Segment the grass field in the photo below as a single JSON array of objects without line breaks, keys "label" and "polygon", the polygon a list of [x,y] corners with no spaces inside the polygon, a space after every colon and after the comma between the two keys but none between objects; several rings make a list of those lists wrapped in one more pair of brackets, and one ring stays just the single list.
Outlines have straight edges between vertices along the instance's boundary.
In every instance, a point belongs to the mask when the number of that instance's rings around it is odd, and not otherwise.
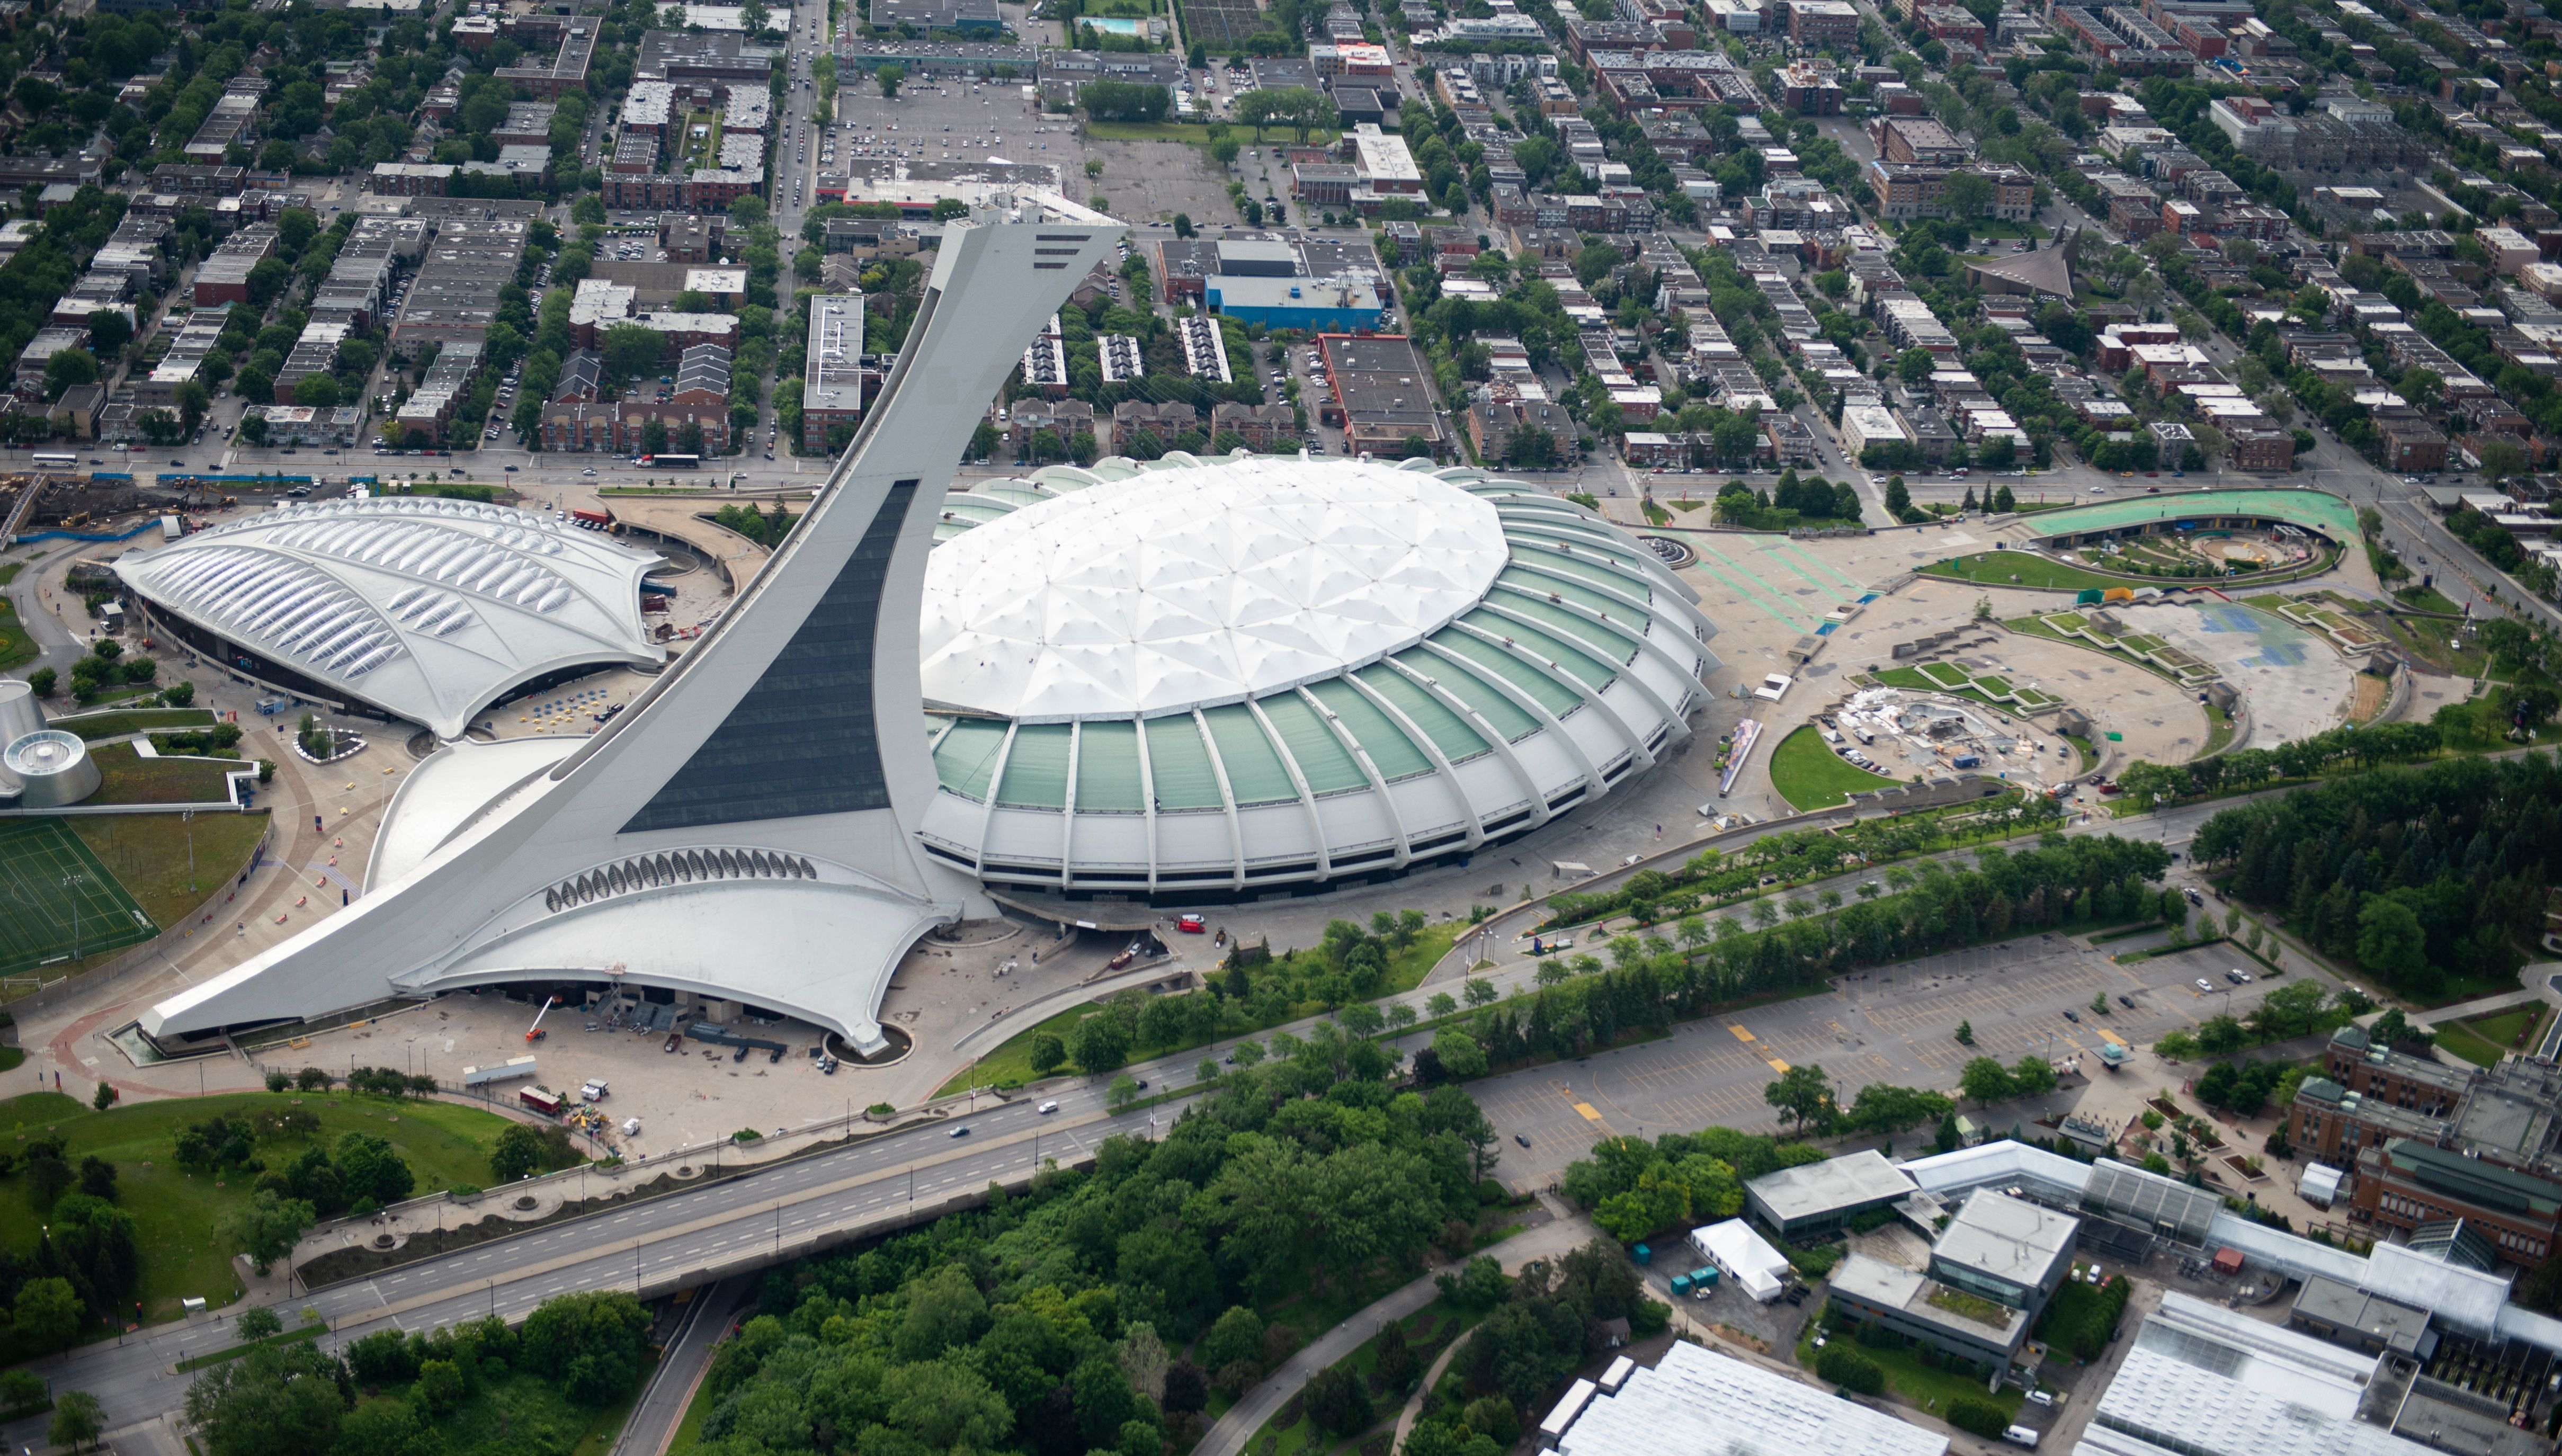
[{"label": "grass field", "polygon": [[[1206,145],[1209,139],[1206,123],[1090,121],[1084,128],[1085,134],[1096,139],[1143,141],[1167,141],[1194,145]],[[1112,179],[1108,171],[1098,182],[1108,184]]]},{"label": "grass field", "polygon": [[2075,590],[2128,586],[2127,581],[2066,565],[2038,555],[2008,551],[1994,551],[1960,557],[1923,568],[1921,575],[1988,584]]},{"label": "grass field", "polygon": [[2437,1028],[2437,1044],[2450,1052],[2483,1067],[2495,1066],[2506,1052],[2531,1053],[2550,1009],[2538,1002],[2467,1021],[2443,1023]]},{"label": "grass field", "polygon": [[[70,1162],[94,1154],[117,1166],[120,1202],[133,1216],[142,1257],[142,1284],[146,1321],[176,1318],[182,1296],[202,1296],[221,1306],[238,1296],[229,1246],[218,1232],[220,1224],[250,1197],[252,1178],[191,1175],[173,1163],[172,1144],[179,1127],[228,1112],[251,1113],[295,1105],[291,1097],[261,1092],[139,1103],[98,1113],[67,1096],[42,1091],[0,1102],[0,1125],[23,1135],[53,1129],[66,1139]],[[315,1139],[289,1138],[261,1144],[258,1156],[272,1168],[281,1167],[312,1143],[331,1144],[347,1131],[369,1132],[391,1142],[417,1174],[418,1192],[490,1180],[486,1154],[507,1122],[493,1114],[458,1104],[340,1095],[300,1096],[299,1107],[318,1115],[322,1129]],[[35,1246],[42,1218],[23,1180],[0,1184],[0,1246],[22,1252]]]},{"label": "grass field", "polygon": [[2457,616],[2461,615],[2464,608],[2432,587],[2414,586],[2398,590],[2392,595],[2402,605],[2414,611]]},{"label": "grass field", "polygon": [[124,804],[230,804],[228,774],[238,770],[208,761],[195,759],[141,759],[131,743],[115,743],[95,750],[92,756],[101,773],[101,788],[87,803],[103,805]]},{"label": "grass field", "polygon": [[159,928],[89,845],[60,819],[0,819],[0,974],[23,975],[45,965],[115,951],[152,938]]},{"label": "grass field", "polygon": [[1811,726],[1801,726],[1785,737],[1773,752],[1769,769],[1774,790],[1800,812],[1843,804],[1850,793],[1893,786],[1897,781],[1864,771],[1838,757]]},{"label": "grass field", "polygon": [[241,872],[270,823],[267,812],[245,814],[87,816],[67,820],[71,828],[159,926],[174,926],[230,878]]},{"label": "grass field", "polygon": [[[446,1456],[586,1456],[608,1450],[630,1412],[629,1398],[595,1410],[572,1403],[555,1384],[529,1373],[511,1372],[495,1379],[483,1379],[465,1400],[434,1423]],[[384,1386],[386,1397],[405,1398],[408,1384]]]}]

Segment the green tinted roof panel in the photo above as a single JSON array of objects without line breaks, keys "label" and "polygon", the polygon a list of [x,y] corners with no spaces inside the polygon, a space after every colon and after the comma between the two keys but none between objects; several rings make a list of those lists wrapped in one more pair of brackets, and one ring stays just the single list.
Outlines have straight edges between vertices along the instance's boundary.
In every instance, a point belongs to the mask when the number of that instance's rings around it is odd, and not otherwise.
[{"label": "green tinted roof panel", "polygon": [[1076,781],[1076,807],[1080,812],[1135,813],[1145,810],[1144,789],[1137,744],[1137,724],[1127,721],[1097,721],[1080,724]]},{"label": "green tinted roof panel", "polygon": [[1017,725],[1012,746],[1007,754],[997,800],[1001,806],[1039,809],[1063,809],[1065,805],[1068,762],[1073,734],[1072,724]]},{"label": "green tinted roof panel", "polygon": [[937,743],[934,752],[938,778],[944,787],[975,800],[985,799],[997,756],[1005,741],[1006,726],[1003,721],[969,718],[955,721]]},{"label": "green tinted roof panel", "polygon": [[1367,786],[1368,778],[1331,728],[1294,692],[1282,692],[1256,701],[1314,794],[1322,794]]},{"label": "green tinted roof panel", "polygon": [[1249,709],[1241,704],[1231,704],[1202,711],[1231,790],[1239,806],[1294,801],[1300,796],[1282,760]]},{"label": "green tinted roof panel", "polygon": [[1434,770],[1429,757],[1386,715],[1350,684],[1337,677],[1310,685],[1310,691],[1336,716],[1367,755],[1384,780],[1393,781]]},{"label": "green tinted roof panel", "polygon": [[1156,807],[1161,812],[1224,808],[1224,802],[1210,758],[1193,720],[1188,714],[1146,719],[1147,746]]},{"label": "green tinted roof panel", "polygon": [[1354,674],[1362,684],[1379,695],[1432,740],[1444,757],[1455,763],[1488,750],[1484,737],[1450,708],[1401,673],[1383,664],[1374,664]]},{"label": "green tinted roof panel", "polygon": [[1533,598],[1516,591],[1499,590],[1490,598],[1495,605],[1533,620],[1555,637],[1590,653],[1606,654],[1612,662],[1623,665],[1634,657],[1638,644],[1623,631],[1615,631],[1612,627],[1583,617],[1563,607],[1546,601],[1544,596]]},{"label": "green tinted roof panel", "polygon": [[1615,675],[1614,669],[1581,649],[1537,629],[1480,609],[1460,618],[1461,623],[1502,639],[1509,639],[1516,649],[1578,678],[1594,691],[1602,689]]},{"label": "green tinted roof panel", "polygon": [[[1486,641],[1467,632],[1446,630],[1429,639],[1516,687],[1552,714],[1560,716],[1582,705],[1583,697],[1543,667],[1532,664],[1496,642]],[[1509,635],[1510,624],[1493,620],[1489,626],[1501,635]]]},{"label": "green tinted roof panel", "polygon": [[1426,650],[1412,649],[1395,655],[1394,660],[1458,699],[1508,742],[1516,742],[1539,730],[1542,722],[1479,675],[1479,671],[1448,661]]}]

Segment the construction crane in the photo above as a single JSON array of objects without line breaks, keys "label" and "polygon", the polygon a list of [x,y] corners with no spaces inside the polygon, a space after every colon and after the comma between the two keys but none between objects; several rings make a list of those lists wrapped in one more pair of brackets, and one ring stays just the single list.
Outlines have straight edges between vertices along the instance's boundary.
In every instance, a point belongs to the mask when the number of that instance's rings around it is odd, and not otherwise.
[{"label": "construction crane", "polygon": [[558,1001],[557,996],[546,999],[525,1035],[525,1039],[529,1044],[543,1039],[546,1034],[540,1028],[543,1017]]}]

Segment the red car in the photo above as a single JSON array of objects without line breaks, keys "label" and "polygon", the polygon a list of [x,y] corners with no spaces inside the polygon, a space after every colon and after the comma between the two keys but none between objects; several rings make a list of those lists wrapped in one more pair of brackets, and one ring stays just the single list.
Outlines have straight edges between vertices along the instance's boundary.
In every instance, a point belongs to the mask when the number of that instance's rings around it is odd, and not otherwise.
[{"label": "red car", "polygon": [[1192,934],[1205,934],[1205,927],[1201,917],[1191,914],[1186,914],[1179,917],[1176,927],[1180,933]]}]

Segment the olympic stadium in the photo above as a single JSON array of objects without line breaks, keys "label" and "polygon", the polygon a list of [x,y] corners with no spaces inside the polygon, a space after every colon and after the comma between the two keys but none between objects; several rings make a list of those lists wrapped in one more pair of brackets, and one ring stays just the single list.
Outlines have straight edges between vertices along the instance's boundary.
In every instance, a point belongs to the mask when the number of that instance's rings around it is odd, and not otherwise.
[{"label": "olympic stadium", "polygon": [[[946,494],[979,414],[953,402],[994,398],[1025,340],[1123,234],[1123,225],[1053,196],[1002,200],[947,232],[909,338],[863,425],[793,532],[705,635],[593,734],[448,742],[408,777],[389,808],[357,900],[299,935],[150,1006],[135,1027],[166,1053],[217,1047],[233,1032],[480,986],[627,988],[808,1020],[867,1056],[890,1048],[879,1004],[907,950],[935,927],[1000,914],[999,895],[1101,896],[1159,904],[1324,890],[1451,859],[1538,826],[1658,763],[1704,695],[1712,625],[1644,544],[1569,502],[1474,470],[1250,456],[1102,461]],[[228,623],[283,662],[379,684],[377,702],[441,726],[577,651],[645,646],[625,611],[647,560],[582,536],[508,538],[520,522],[408,501],[296,508],[141,558],[126,570],[189,621]],[[448,644],[541,628],[579,623],[586,644],[500,643],[461,663]],[[427,525],[472,538],[435,558],[413,534]],[[417,589],[448,592],[456,603],[402,617]],[[471,623],[440,637],[428,616],[459,609]],[[219,575],[269,571],[255,591]]]},{"label": "olympic stadium", "polygon": [[927,574],[920,653],[938,787],[918,832],[928,852],[997,886],[1151,897],[1169,905],[1391,875],[1527,832],[1649,766],[1685,728],[1716,660],[1705,645],[1715,630],[1646,546],[1567,501],[1472,469],[1240,455],[1057,467],[947,499]]}]

